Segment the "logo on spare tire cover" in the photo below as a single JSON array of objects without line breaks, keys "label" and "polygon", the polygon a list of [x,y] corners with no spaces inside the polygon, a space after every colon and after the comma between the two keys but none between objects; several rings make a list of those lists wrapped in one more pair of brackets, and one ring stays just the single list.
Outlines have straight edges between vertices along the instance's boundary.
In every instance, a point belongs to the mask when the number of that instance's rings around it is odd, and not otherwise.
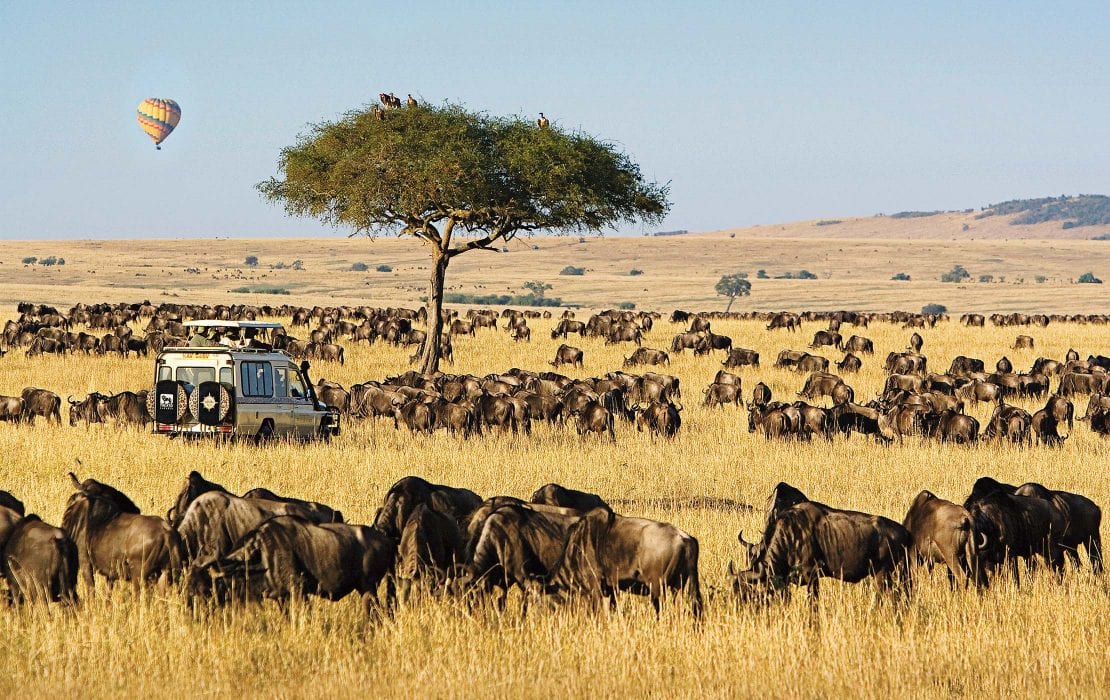
[{"label": "logo on spare tire cover", "polygon": [[174,409],[174,394],[159,394],[159,408],[164,409]]}]

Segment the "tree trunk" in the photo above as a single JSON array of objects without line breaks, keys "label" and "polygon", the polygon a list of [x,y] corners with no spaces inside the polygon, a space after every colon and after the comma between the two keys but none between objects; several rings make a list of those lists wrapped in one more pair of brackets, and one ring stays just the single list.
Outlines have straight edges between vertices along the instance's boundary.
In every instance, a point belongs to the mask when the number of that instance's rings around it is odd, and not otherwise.
[{"label": "tree trunk", "polygon": [[447,268],[450,258],[447,252],[438,250],[434,252],[430,283],[427,298],[427,334],[424,345],[421,363],[422,367],[422,373],[427,376],[435,374],[438,370],[442,347],[440,340],[443,329],[443,293]]},{"label": "tree trunk", "polygon": [[732,305],[735,300],[735,297],[731,296],[730,295],[728,303],[726,307],[725,313],[728,313],[731,308]]}]

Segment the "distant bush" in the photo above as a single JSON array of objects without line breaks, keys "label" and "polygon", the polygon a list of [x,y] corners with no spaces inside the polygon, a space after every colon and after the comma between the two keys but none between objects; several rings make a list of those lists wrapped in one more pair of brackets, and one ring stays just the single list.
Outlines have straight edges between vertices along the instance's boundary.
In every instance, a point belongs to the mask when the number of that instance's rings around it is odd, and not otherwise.
[{"label": "distant bush", "polygon": [[585,274],[586,270],[584,267],[566,266],[560,271],[559,275],[581,276]]},{"label": "distant bush", "polygon": [[935,303],[931,303],[923,306],[921,310],[921,314],[928,314],[933,315],[947,313],[947,307],[944,305]]},{"label": "distant bush", "polygon": [[643,270],[634,268],[629,271],[629,276],[639,276],[643,274]]},{"label": "distant bush", "polygon": [[892,276],[891,281],[911,281],[911,277],[908,273],[900,272]]},{"label": "distant bush", "polygon": [[776,279],[802,279],[806,280],[813,279],[817,279],[817,275],[807,270],[804,269],[796,273],[787,272],[777,276]]},{"label": "distant bush", "polygon": [[54,256],[49,256],[45,258],[39,260],[39,264],[43,266],[53,266],[58,263],[58,259]]},{"label": "distant bush", "polygon": [[369,265],[363,262],[356,262],[351,265],[350,270],[357,272],[364,272],[369,270]]},{"label": "distant bush", "polygon": [[254,255],[250,255],[245,258],[244,264],[249,267],[255,267],[259,264],[259,260],[257,256]]},{"label": "distant bush", "polygon": [[947,283],[957,283],[962,282],[971,278],[970,273],[961,265],[955,265],[952,270],[941,275],[940,281]]},{"label": "distant bush", "polygon": [[941,214],[946,212],[939,210],[933,211],[903,211],[890,214],[891,218],[899,219],[908,218],[914,218],[929,217]]},{"label": "distant bush", "polygon": [[304,269],[303,262],[300,258],[291,262],[291,268],[294,270],[300,271]]},{"label": "distant bush", "polygon": [[1062,228],[1069,228],[1110,224],[1110,197],[1103,195],[1082,195],[1072,196],[1062,195],[1058,197],[1050,197],[1010,201],[989,205],[975,218],[984,218],[997,215],[1017,215],[1010,223],[1014,225],[1033,224],[1055,221],[1062,221]]},{"label": "distant bush", "polygon": [[388,273],[393,271],[393,269],[390,265],[386,264],[380,264],[375,268],[377,272],[384,273]]},{"label": "distant bush", "polygon": [[1043,275],[1037,275],[1036,277],[1035,275],[1035,280],[1038,284],[1042,284],[1046,282],[1047,281],[1047,277]]},{"label": "distant bush", "polygon": [[38,258],[34,256],[29,256],[22,259],[22,263],[26,265],[33,265],[38,262]]},{"label": "distant bush", "polygon": [[1104,241],[1110,241],[1110,233],[1104,233],[1096,236],[1091,240]]},{"label": "distant bush", "polygon": [[291,293],[289,289],[278,287],[256,287],[245,286],[228,290],[232,293],[251,294],[290,295]]},{"label": "distant bush", "polygon": [[966,223],[964,223],[961,230],[965,232],[969,230],[970,230],[970,225]]},{"label": "distant bush", "polygon": [[621,310],[632,310],[636,308],[636,304],[634,302],[627,301],[618,303],[617,308]]},{"label": "distant bush", "polygon": [[1094,276],[1093,272],[1086,272],[1080,276],[1077,280],[1078,283],[1093,284],[1101,284],[1104,282],[1102,280]]},{"label": "distant bush", "polygon": [[756,276],[759,279],[768,279],[769,277],[765,269],[761,269],[757,271]]},{"label": "distant bush", "polygon": [[842,220],[820,220],[815,223],[816,226],[828,226],[843,223]]},{"label": "distant bush", "polygon": [[988,274],[983,274],[979,276],[978,281],[981,283],[991,283],[994,279],[992,275]]}]

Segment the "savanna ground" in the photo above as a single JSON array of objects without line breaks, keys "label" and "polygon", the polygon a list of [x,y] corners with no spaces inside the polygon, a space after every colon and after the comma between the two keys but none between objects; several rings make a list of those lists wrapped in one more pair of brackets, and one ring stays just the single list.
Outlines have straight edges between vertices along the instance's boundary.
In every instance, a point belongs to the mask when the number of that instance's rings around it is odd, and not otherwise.
[{"label": "savanna ground", "polygon": [[[739,553],[737,530],[758,536],[765,496],[780,479],[831,505],[881,514],[899,520],[921,488],[959,502],[983,474],[1014,484],[1030,480],[1085,494],[1104,506],[1110,505],[1109,444],[1079,422],[1061,449],[1020,449],[987,442],[968,449],[912,439],[886,448],[859,436],[807,443],[770,442],[748,432],[744,410],[702,408],[701,392],[720,366],[720,356],[675,356],[669,371],[681,377],[684,395],[683,427],[674,441],[655,441],[618,422],[616,443],[577,437],[572,427],[537,426],[532,437],[497,435],[464,441],[441,433],[425,438],[395,431],[390,420],[351,424],[329,445],[183,443],[131,429],[0,425],[0,487],[10,490],[51,523],[59,523],[70,488],[64,474],[71,469],[119,487],[149,513],[165,513],[190,468],[238,492],[257,486],[330,503],[354,522],[369,522],[391,482],[409,473],[491,494],[526,496],[549,480],[601,494],[625,513],[670,521],[698,538],[706,615],[699,627],[682,601],[671,602],[657,620],[645,599],[625,595],[617,612],[590,613],[578,607],[535,609],[521,620],[513,597],[506,612],[436,599],[415,600],[378,625],[366,621],[355,598],[335,603],[311,600],[284,613],[271,604],[204,612],[192,611],[179,591],[86,591],[76,614],[54,608],[0,610],[0,695],[159,696],[163,695],[525,697],[755,696],[778,697],[1105,697],[1110,686],[1110,580],[1069,569],[1062,583],[1037,570],[1019,586],[1002,580],[982,594],[951,590],[939,569],[918,583],[912,601],[900,616],[867,585],[825,584],[815,619],[804,596],[765,608],[739,606],[730,599],[726,567]],[[922,331],[931,368],[945,368],[957,353],[980,357],[990,364],[1006,353],[1022,371],[1039,355],[1062,357],[1068,348],[1107,354],[1106,326],[1054,324],[1045,329],[965,329],[953,322]],[[15,350],[0,360],[0,394],[16,393],[27,384],[48,387],[62,395],[144,388],[151,381],[152,359],[27,357]],[[455,372],[490,373],[514,366],[543,371],[558,345],[546,333],[554,321],[532,320],[534,342],[517,344],[501,329],[457,339]],[[804,349],[819,324],[807,323],[801,333],[767,332],[756,322],[714,322],[714,330],[762,353],[764,367],[741,369],[746,395],[760,379],[788,401],[805,377],[769,367],[780,348]],[[347,384],[406,371],[408,351],[380,345],[347,347],[347,365],[317,363],[312,374]],[[855,331],[874,339],[877,351],[849,381],[864,401],[882,386],[881,357],[905,346],[911,330],[878,324]],[[585,369],[567,373],[587,377],[618,369],[631,348],[571,337],[585,352]],[[72,290],[88,301],[121,298],[119,289],[57,289],[34,300],[63,302]],[[752,506],[732,511],[688,507],[688,498],[720,496]],[[666,349],[679,326],[661,320],[647,337],[646,346]],[[1033,334],[1037,350],[1009,351],[1016,333]],[[805,296],[783,306],[799,309],[836,301]],[[984,424],[989,407],[970,409]],[[271,301],[302,303],[295,295]]]}]

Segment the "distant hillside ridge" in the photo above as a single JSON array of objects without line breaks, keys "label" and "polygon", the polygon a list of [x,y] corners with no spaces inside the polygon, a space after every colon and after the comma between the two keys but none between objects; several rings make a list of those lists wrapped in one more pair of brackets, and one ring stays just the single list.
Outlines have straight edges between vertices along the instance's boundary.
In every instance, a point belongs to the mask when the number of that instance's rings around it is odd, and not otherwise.
[{"label": "distant hillside ridge", "polygon": [[1110,225],[1110,197],[1103,195],[1092,195],[1082,194],[1076,196],[1062,195],[1055,197],[1013,200],[987,206],[974,218],[979,219],[1000,215],[1017,215],[1010,221],[1010,225],[1025,225],[1059,221],[1063,221],[1062,228],[1067,229],[1086,226]]}]

